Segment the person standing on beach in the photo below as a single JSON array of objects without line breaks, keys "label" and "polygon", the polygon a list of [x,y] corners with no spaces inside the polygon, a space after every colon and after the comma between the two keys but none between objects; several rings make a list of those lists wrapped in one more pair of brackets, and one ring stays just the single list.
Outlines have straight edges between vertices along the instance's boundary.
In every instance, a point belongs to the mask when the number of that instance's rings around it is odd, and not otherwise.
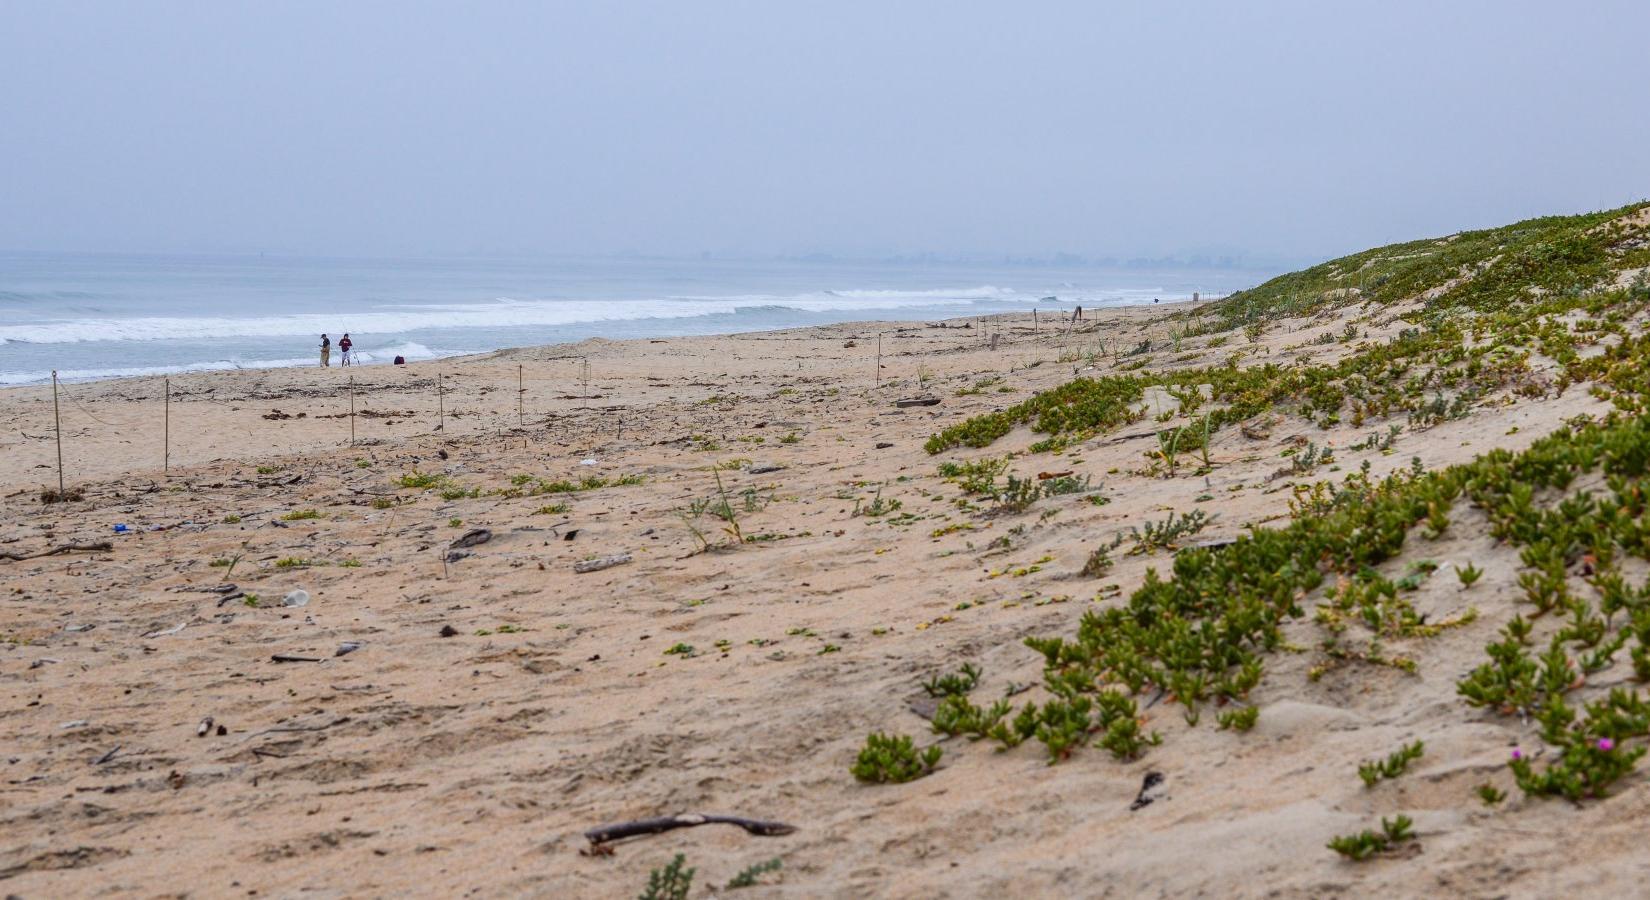
[{"label": "person standing on beach", "polygon": [[321,336],[320,355],[320,366],[329,368],[330,362],[331,341],[324,332]]},{"label": "person standing on beach", "polygon": [[341,353],[341,366],[352,366],[351,355],[352,342],[348,333],[345,333],[340,340],[338,345]]}]

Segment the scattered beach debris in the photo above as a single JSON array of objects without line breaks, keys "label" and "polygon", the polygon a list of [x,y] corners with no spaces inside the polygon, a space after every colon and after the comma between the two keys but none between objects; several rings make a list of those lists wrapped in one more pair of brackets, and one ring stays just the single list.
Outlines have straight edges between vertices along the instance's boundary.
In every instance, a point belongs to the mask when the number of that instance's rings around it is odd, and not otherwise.
[{"label": "scattered beach debris", "polygon": [[204,737],[211,731],[214,724],[214,719],[210,715],[202,719],[197,728],[197,737]]},{"label": "scattered beach debris", "polygon": [[624,564],[631,562],[633,558],[629,552],[614,555],[578,561],[574,565],[574,572],[580,574],[598,571]]},{"label": "scattered beach debris", "polygon": [[84,489],[77,486],[60,491],[56,489],[48,488],[41,489],[40,502],[44,504],[48,504],[79,501],[84,500]]},{"label": "scattered beach debris", "polygon": [[165,636],[176,634],[182,631],[188,623],[182,622],[169,628],[153,630],[144,634],[143,637],[147,638]]},{"label": "scattered beach debris", "polygon": [[939,397],[926,396],[924,397],[915,397],[898,399],[894,401],[894,406],[898,408],[923,407],[938,405],[941,401]]},{"label": "scattered beach debris", "polygon": [[771,464],[765,464],[752,466],[747,469],[747,474],[766,474],[785,470],[787,467],[783,465]]},{"label": "scattered beach debris", "polygon": [[875,449],[886,449],[891,448],[895,446],[892,442],[877,442],[875,445]]},{"label": "scattered beach debris", "polygon": [[1151,771],[1144,776],[1142,785],[1136,797],[1129,806],[1129,811],[1135,811],[1151,804],[1161,797],[1163,793],[1162,786],[1167,779],[1161,772]]},{"label": "scattered beach debris", "polygon": [[680,814],[670,816],[613,824],[587,830],[584,835],[592,846],[632,837],[657,834],[685,827],[694,827],[707,824],[730,824],[741,828],[750,834],[760,836],[784,836],[798,831],[795,826],[780,822],[756,820],[733,816],[696,814]]},{"label": "scattered beach debris", "polygon": [[360,641],[345,641],[340,643],[334,655],[336,657],[340,657],[359,650],[364,644]]},{"label": "scattered beach debris", "polygon": [[321,658],[278,653],[272,655],[271,660],[278,663],[299,662],[321,662]]},{"label": "scattered beach debris", "polygon": [[82,633],[90,631],[96,628],[96,625],[92,623],[87,623],[83,624],[72,624],[64,627],[64,632],[75,633]]},{"label": "scattered beach debris", "polygon": [[449,624],[450,625],[443,625],[439,632],[439,637],[447,638],[455,636],[459,634],[458,630]]},{"label": "scattered beach debris", "polygon": [[302,607],[307,605],[310,601],[310,596],[308,592],[302,589],[296,589],[283,596],[281,605],[285,607]]},{"label": "scattered beach debris", "polygon": [[102,765],[111,761],[122,748],[122,745],[117,745],[93,761],[94,766]]}]

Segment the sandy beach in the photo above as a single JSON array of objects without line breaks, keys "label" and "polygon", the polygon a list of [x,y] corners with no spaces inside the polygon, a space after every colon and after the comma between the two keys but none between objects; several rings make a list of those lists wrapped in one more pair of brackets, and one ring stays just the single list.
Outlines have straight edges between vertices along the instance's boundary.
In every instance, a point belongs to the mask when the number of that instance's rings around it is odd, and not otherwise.
[{"label": "sandy beach", "polygon": [[[1264,712],[1249,734],[1189,726],[1172,701],[1141,709],[1164,743],[1130,763],[1093,750],[1053,767],[1032,743],[1010,750],[930,733],[921,682],[969,663],[981,669],[980,695],[1037,698],[1043,660],[1022,638],[1070,632],[1084,612],[1124,598],[1173,552],[1124,556],[1100,579],[1079,575],[1089,550],[1169,512],[1214,514],[1199,539],[1217,541],[1287,517],[1295,478],[1278,476],[1281,448],[1332,445],[1337,471],[1457,463],[1494,444],[1514,448],[1603,403],[1578,396],[1523,401],[1399,438],[1387,451],[1350,448],[1363,432],[1272,415],[1265,431],[1223,429],[1211,444],[1206,476],[1147,473],[1151,418],[1055,454],[1016,455],[1011,471],[1089,478],[1089,491],[1044,499],[1022,514],[965,509],[936,464],[1024,450],[1036,436],[1022,427],[984,451],[925,452],[934,431],[1072,379],[1132,365],[1116,348],[1174,343],[1174,365],[1209,365],[1234,349],[1215,337],[1176,340],[1175,307],[1110,309],[1077,325],[1010,317],[521,349],[414,366],[203,373],[172,379],[170,471],[162,474],[161,379],[66,385],[60,398],[67,480],[85,499],[42,505],[40,489],[57,487],[49,386],[0,393],[4,511],[0,553],[110,542],[111,549],[6,561],[0,671],[8,698],[2,882],[16,896],[631,896],[678,851],[713,889],[753,862],[784,860],[744,896],[1328,896],[1378,891],[1486,896],[1565,894],[1633,884],[1643,869],[1632,822],[1649,801],[1638,791],[1605,808],[1531,803],[1515,829],[1462,801],[1470,786],[1505,765],[1505,732],[1463,713],[1454,683],[1508,616],[1516,553],[1474,530],[1436,541],[1432,558],[1490,569],[1473,597],[1481,619],[1426,643],[1419,672],[1352,664],[1309,679],[1313,653],[1280,653],[1252,699]],[[1401,807],[1417,817],[1425,865],[1399,858],[1355,868],[1323,849],[1325,838]],[[859,785],[848,770],[869,731],[911,734],[945,750],[937,773],[903,785]],[[722,813],[793,824],[794,834],[762,838],[725,825],[676,830],[585,856],[585,828],[675,813]],[[1337,353],[1315,339],[1344,326],[1335,314],[1284,321],[1242,353],[1278,362]],[[1429,748],[1409,779],[1374,793],[1353,777],[1359,762],[1414,738]],[[1468,600],[1438,578],[1414,602],[1437,617],[1460,615]],[[1587,855],[1550,834],[1560,827],[1590,833]],[[1148,804],[1131,810],[1148,772],[1164,776]],[[579,562],[622,554],[629,562],[578,574]],[[1314,624],[1289,624],[1290,640],[1309,648]],[[1143,402],[1172,414],[1175,400],[1154,389]],[[349,378],[354,378],[356,446],[349,446]],[[734,522],[705,512],[728,499]],[[491,539],[454,549],[475,528]]]}]

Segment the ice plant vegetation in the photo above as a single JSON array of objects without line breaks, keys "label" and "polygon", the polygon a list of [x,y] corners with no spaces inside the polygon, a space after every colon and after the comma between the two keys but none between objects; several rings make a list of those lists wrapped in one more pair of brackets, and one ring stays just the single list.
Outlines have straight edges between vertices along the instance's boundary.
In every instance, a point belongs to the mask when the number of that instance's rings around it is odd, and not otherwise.
[{"label": "ice plant vegetation", "polygon": [[900,783],[910,781],[928,774],[934,770],[943,752],[939,746],[931,746],[920,751],[916,750],[911,737],[903,735],[892,736],[879,733],[867,735],[866,741],[850,771],[860,781],[875,783]]},{"label": "ice plant vegetation", "polygon": [[[1035,736],[1055,763],[1094,743],[1131,759],[1159,740],[1134,700],[1144,694],[1177,707],[1189,724],[1211,703],[1222,727],[1237,729],[1272,655],[1289,646],[1282,628],[1311,615],[1323,635],[1312,677],[1345,665],[1379,665],[1414,673],[1425,664],[1425,641],[1480,618],[1476,607],[1447,618],[1429,618],[1418,603],[1436,563],[1391,575],[1417,541],[1456,538],[1466,523],[1486,522],[1490,536],[1519,555],[1515,595],[1472,593],[1497,624],[1482,659],[1456,686],[1469,715],[1490,717],[1525,741],[1537,739],[1551,748],[1537,760],[1520,753],[1508,763],[1518,786],[1530,795],[1600,798],[1632,772],[1650,737],[1650,708],[1635,686],[1589,687],[1589,677],[1626,659],[1637,682],[1650,681],[1650,586],[1639,573],[1650,559],[1650,336],[1642,332],[1650,304],[1650,221],[1643,205],[1579,216],[1556,217],[1367,251],[1286,276],[1186,313],[1176,339],[1234,349],[1221,363],[1146,370],[1149,340],[1128,355],[1113,348],[1110,375],[1083,378],[939,431],[928,442],[929,453],[988,446],[1024,425],[1040,436],[1030,452],[1064,452],[1154,414],[1163,423],[1150,456],[1159,474],[1176,474],[1189,450],[1220,443],[1234,424],[1252,441],[1285,420],[1329,430],[1343,421],[1387,435],[1354,447],[1386,455],[1398,433],[1436,428],[1486,406],[1587,394],[1612,411],[1578,417],[1520,449],[1494,448],[1465,463],[1430,470],[1420,461],[1380,476],[1367,463],[1334,481],[1304,481],[1335,460],[1327,445],[1302,438],[1275,479],[1293,481],[1292,518],[1280,526],[1255,526],[1221,546],[1179,547],[1131,593],[1086,610],[1072,633],[1026,640],[1044,661],[1043,695],[1010,713],[956,701],[941,721],[957,734],[981,727],[1007,750]],[[1226,332],[1269,333],[1283,317],[1361,315],[1371,328],[1342,327],[1337,359],[1242,365],[1259,351],[1228,339]],[[972,493],[998,498],[1006,460],[943,463],[940,472]],[[1136,554],[1172,549],[1204,523],[1179,513],[1134,534]],[[1360,859],[1410,837],[1403,817],[1376,831],[1336,839],[1336,851]],[[1400,773],[1421,750],[1418,742],[1360,771],[1371,784]],[[1480,582],[1485,569],[1472,561],[1453,569],[1463,591]],[[1119,539],[1084,563],[1085,576],[1106,572]],[[1145,391],[1162,388],[1181,408],[1151,409]]]}]

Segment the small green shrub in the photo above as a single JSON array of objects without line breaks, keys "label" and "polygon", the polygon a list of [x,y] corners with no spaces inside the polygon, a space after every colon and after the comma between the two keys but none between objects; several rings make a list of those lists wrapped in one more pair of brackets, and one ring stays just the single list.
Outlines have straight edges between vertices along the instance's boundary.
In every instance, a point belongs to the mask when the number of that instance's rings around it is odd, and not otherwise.
[{"label": "small green shrub", "polygon": [[678,853],[668,865],[651,870],[647,886],[639,896],[639,900],[687,900],[696,868],[684,868],[686,855]]},{"label": "small green shrub", "polygon": [[445,476],[435,473],[422,473],[415,469],[400,476],[393,482],[401,488],[410,489],[425,489],[435,487],[445,482]]},{"label": "small green shrub", "polygon": [[742,870],[726,884],[725,889],[735,889],[759,885],[759,878],[765,874],[778,871],[782,868],[783,862],[781,858],[777,857],[751,865]]},{"label": "small green shrub", "polygon": [[1223,711],[1217,715],[1218,726],[1223,730],[1235,730],[1241,732],[1246,732],[1252,729],[1258,721],[1259,708],[1251,706],[1239,709]]},{"label": "small green shrub", "polygon": [[922,685],[929,697],[943,697],[957,695],[965,695],[975,688],[982,671],[970,663],[964,663],[958,672],[941,676],[933,676]]},{"label": "small green shrub", "polygon": [[1382,779],[1393,779],[1404,773],[1411,762],[1421,757],[1424,752],[1423,741],[1416,740],[1413,744],[1406,745],[1390,754],[1386,760],[1362,763],[1359,767],[1359,775],[1367,787],[1372,787]]},{"label": "small green shrub", "polygon": [[1392,820],[1382,819],[1382,832],[1367,830],[1357,834],[1337,837],[1328,842],[1328,848],[1354,861],[1361,861],[1376,853],[1383,852],[1395,845],[1415,838],[1412,828],[1413,820],[1401,813]]},{"label": "small green shrub", "polygon": [[911,737],[903,735],[891,736],[878,733],[868,735],[866,741],[850,771],[860,781],[872,783],[903,783],[925,776],[933,771],[942,755],[942,748],[932,745],[919,752],[915,748]]}]

